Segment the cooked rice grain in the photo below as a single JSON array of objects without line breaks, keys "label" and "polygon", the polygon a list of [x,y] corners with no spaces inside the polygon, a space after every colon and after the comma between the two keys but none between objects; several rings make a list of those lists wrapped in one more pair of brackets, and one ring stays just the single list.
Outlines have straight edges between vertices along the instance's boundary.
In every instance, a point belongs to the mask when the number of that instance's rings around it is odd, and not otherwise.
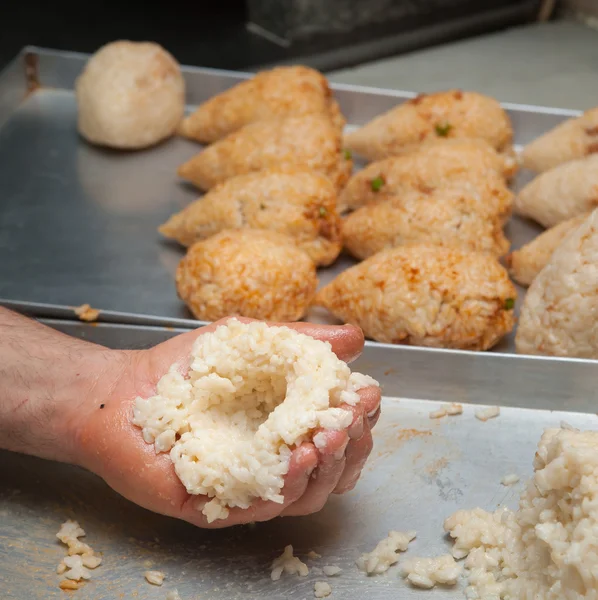
[{"label": "cooked rice grain", "polygon": [[391,531],[387,537],[379,542],[373,551],[362,554],[356,563],[360,570],[365,571],[368,575],[375,574],[380,574],[385,572],[394,564],[398,561],[399,557],[398,552],[402,552],[406,551],[409,544],[416,536],[416,531],[401,532],[397,531]]}]

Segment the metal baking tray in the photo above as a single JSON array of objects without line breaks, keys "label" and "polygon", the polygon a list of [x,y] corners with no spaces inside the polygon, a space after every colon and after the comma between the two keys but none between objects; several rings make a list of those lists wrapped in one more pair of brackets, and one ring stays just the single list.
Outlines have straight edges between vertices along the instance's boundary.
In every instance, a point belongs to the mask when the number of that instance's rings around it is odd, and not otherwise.
[{"label": "metal baking tray", "polygon": [[[328,580],[333,590],[330,599],[353,600],[462,599],[462,583],[455,589],[413,590],[400,579],[396,565],[385,575],[367,578],[353,563],[361,552],[368,551],[391,530],[415,529],[418,535],[405,556],[432,556],[447,552],[451,543],[443,536],[442,521],[457,509],[480,506],[491,511],[502,503],[514,507],[526,480],[531,474],[535,447],[544,428],[565,422],[578,427],[597,429],[595,378],[588,363],[583,361],[557,361],[549,371],[538,367],[550,359],[540,358],[524,361],[512,356],[493,356],[467,353],[447,353],[369,343],[354,366],[380,379],[384,392],[382,416],[375,430],[373,453],[354,492],[332,498],[320,513],[307,517],[282,519],[252,526],[211,532],[143,510],[118,496],[98,478],[78,468],[0,451],[0,582],[3,598],[41,600],[65,598],[54,570],[65,552],[54,536],[63,520],[75,517],[87,532],[86,541],[105,558],[91,580],[75,595],[82,600],[134,599],[163,600],[169,590],[177,588],[183,600],[254,600],[258,598],[299,600],[313,598],[314,581]],[[45,322],[66,333],[116,348],[144,348],[176,335],[177,330],[117,324],[84,324],[62,320]],[[311,568],[307,578],[285,576],[277,583],[270,581],[270,562],[290,543]],[[428,413],[444,401],[465,401],[464,415],[431,421]],[[474,417],[475,404],[503,404],[499,417],[484,423]],[[167,573],[162,588],[150,587],[142,577],[148,567]],[[344,569],[339,576],[328,579],[315,569],[334,564]],[[507,488],[500,484],[501,477],[513,473],[521,477],[520,483]],[[568,412],[558,412],[559,398],[569,399]],[[310,549],[322,554],[322,559],[306,560]],[[438,387],[432,374],[444,377],[447,384]]]},{"label": "metal baking tray", "polygon": [[[72,87],[88,56],[27,47],[0,76],[0,303],[43,317],[72,316],[72,306],[88,303],[103,310],[100,319],[115,322],[194,327],[197,323],[176,295],[173,275],[184,249],[162,239],[155,228],[197,196],[197,191],[177,179],[176,167],[201,149],[197,144],[178,137],[147,151],[128,153],[95,148],[82,141],[76,133],[76,106]],[[415,94],[406,92],[333,84],[334,91],[351,127],[358,126]],[[524,144],[578,112],[505,103],[514,125],[517,145]],[[203,68],[184,67],[189,105],[196,105],[251,75]],[[506,227],[514,249],[522,246],[542,230],[539,226],[516,217]],[[343,254],[333,266],[319,271],[320,284],[325,284],[355,261]],[[306,318],[316,322],[335,322],[325,310],[313,309]],[[497,345],[493,352],[514,352],[513,334]],[[525,181],[525,173],[517,181],[518,187]],[[444,351],[447,356],[459,351]]]}]

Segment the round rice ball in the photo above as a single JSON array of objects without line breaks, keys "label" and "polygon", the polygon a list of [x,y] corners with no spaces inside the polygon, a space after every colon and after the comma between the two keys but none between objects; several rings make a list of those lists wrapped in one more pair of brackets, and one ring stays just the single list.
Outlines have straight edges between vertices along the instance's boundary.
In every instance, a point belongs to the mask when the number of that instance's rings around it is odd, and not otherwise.
[{"label": "round rice ball", "polygon": [[172,135],[184,115],[185,101],[185,84],[179,65],[173,57],[158,44],[147,42],[118,41],[103,46],[90,59],[76,83],[76,95],[78,107],[78,129],[81,135],[93,144],[122,149],[141,149],[152,145]]},{"label": "round rice ball", "polygon": [[291,238],[277,232],[262,230],[226,230],[218,234],[193,245],[179,265],[176,276],[177,292],[197,319],[208,321],[214,321],[227,316],[233,315],[278,321],[296,321],[303,317],[314,297],[317,285],[316,268],[308,255],[297,247]]}]

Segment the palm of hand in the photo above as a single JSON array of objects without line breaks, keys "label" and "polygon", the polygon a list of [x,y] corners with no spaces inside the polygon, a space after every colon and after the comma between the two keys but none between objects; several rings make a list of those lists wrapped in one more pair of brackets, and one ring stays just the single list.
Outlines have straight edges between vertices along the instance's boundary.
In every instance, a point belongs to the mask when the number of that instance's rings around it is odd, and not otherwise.
[{"label": "palm of hand", "polygon": [[[216,324],[176,337],[149,350],[133,352],[115,352],[114,372],[106,389],[98,390],[91,396],[89,410],[78,430],[81,465],[98,474],[115,490],[130,500],[155,512],[182,519],[201,527],[224,527],[237,524],[268,520],[277,516],[305,515],[320,510],[331,493],[343,493],[354,486],[372,447],[371,429],[379,414],[380,389],[373,387],[361,390],[362,401],[356,408],[346,407],[354,413],[353,424],[345,431],[326,432],[327,445],[319,451],[309,442],[294,450],[283,490],[284,504],[257,501],[248,509],[231,509],[228,518],[209,524],[200,510],[208,498],[189,495],[177,476],[169,454],[156,454],[153,445],[145,443],[138,428],[130,422],[136,396],[147,397],[155,394],[157,382],[173,363],[186,364],[195,337],[215,328]],[[314,337],[330,341],[335,352],[344,360],[351,360],[361,352],[363,341],[361,331],[351,327],[330,328],[305,324],[297,324],[292,326]]]}]

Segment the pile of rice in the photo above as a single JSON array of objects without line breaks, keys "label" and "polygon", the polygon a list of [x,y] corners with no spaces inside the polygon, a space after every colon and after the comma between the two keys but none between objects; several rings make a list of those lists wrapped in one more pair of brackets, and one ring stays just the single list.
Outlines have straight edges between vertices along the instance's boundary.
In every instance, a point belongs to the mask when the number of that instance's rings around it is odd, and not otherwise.
[{"label": "pile of rice", "polygon": [[283,503],[281,492],[293,447],[312,439],[316,429],[340,430],[350,426],[352,415],[340,405],[356,405],[359,401],[358,390],[377,383],[371,378],[354,372],[333,353],[329,343],[316,340],[286,327],[271,327],[259,322],[245,323],[232,319],[212,332],[199,336],[192,349],[190,370],[186,376],[181,374],[179,365],[173,365],[157,385],[157,395],[147,399],[137,398],[132,421],[141,428],[145,442],[154,444],[156,452],[169,452],[179,478],[191,495],[206,495],[213,499],[201,510],[209,522],[228,517],[228,507],[248,508],[256,498]]},{"label": "pile of rice", "polygon": [[459,511],[445,521],[445,528],[455,540],[453,556],[460,559],[466,556],[465,566],[468,571],[468,586],[465,594],[469,599],[578,600],[598,600],[598,432],[583,432],[561,429],[550,429],[545,432],[540,441],[534,462],[534,477],[520,499],[519,509],[515,512],[502,508],[491,514],[478,508],[470,511]]}]

